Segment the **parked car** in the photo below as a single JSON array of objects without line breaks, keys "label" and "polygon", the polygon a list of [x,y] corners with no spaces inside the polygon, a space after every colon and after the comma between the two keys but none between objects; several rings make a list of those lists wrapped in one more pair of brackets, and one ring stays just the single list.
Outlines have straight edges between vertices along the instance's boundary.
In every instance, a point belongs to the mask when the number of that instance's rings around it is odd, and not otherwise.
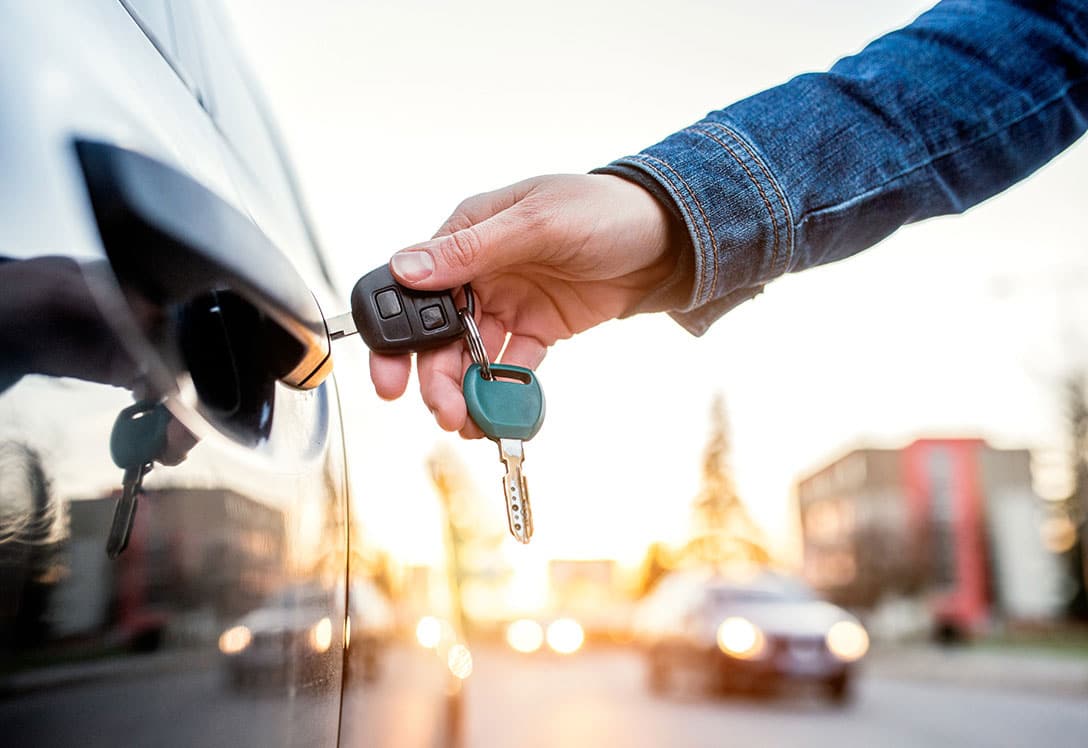
[{"label": "parked car", "polygon": [[822,685],[829,698],[838,703],[848,699],[854,665],[865,655],[869,644],[868,635],[856,618],[843,609],[820,600],[800,581],[768,572],[731,576],[694,572],[677,572],[663,579],[638,610],[634,623],[634,638],[646,655],[649,688],[658,693],[666,691],[679,671],[696,671],[716,687],[733,690],[768,690],[789,682],[814,682]]},{"label": "parked car", "polygon": [[[0,471],[0,735],[5,746],[225,745],[450,744],[457,742],[460,684],[443,658],[388,633],[390,601],[365,594],[369,574],[395,580],[397,539],[384,536],[357,505],[346,463],[345,439],[371,423],[343,421],[338,384],[365,381],[365,356],[337,355],[336,372],[323,314],[343,311],[274,128],[240,60],[221,11],[212,0],[93,0],[66,4],[0,2]],[[123,482],[113,424],[123,410],[149,427],[121,427],[133,455],[154,448],[128,533],[125,512],[116,513]],[[379,681],[344,678],[346,656],[356,644],[365,649],[367,620],[374,621],[392,665]],[[240,680],[268,665],[279,674],[260,694],[222,689],[223,662]],[[125,463],[134,486],[143,466]],[[348,615],[362,627],[349,642]]]},{"label": "parked car", "polygon": [[303,685],[322,681],[322,674],[336,667],[334,660],[340,654],[332,649],[333,625],[328,613],[332,605],[327,591],[318,586],[304,583],[299,585],[289,585],[273,594],[267,602],[244,616],[220,635],[219,644],[230,685],[235,688],[272,682],[276,684],[291,680]]}]

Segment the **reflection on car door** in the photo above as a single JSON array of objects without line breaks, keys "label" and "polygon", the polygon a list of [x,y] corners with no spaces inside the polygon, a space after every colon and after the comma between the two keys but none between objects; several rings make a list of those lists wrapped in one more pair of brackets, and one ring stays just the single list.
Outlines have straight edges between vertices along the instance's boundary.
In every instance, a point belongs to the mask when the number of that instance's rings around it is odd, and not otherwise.
[{"label": "reflection on car door", "polygon": [[[33,75],[5,78],[1,97],[26,103],[23,113],[5,106],[4,138],[41,131],[44,144],[27,153],[63,164],[41,163],[39,172],[66,174],[72,181],[59,192],[83,198],[60,204],[44,189],[32,213],[0,212],[6,235],[42,240],[0,247],[2,358],[0,380],[0,732],[10,745],[336,745],[344,646],[347,539],[343,445],[332,382],[304,391],[280,383],[246,358],[256,376],[239,377],[231,356],[245,331],[270,324],[260,311],[228,286],[183,299],[155,293],[116,271],[107,246],[48,244],[49,220],[86,221],[88,238],[96,229],[73,142],[82,137],[130,144],[240,207],[246,202],[230,181],[206,177],[226,173],[221,136],[167,48],[150,42],[123,4],[106,2],[56,8],[28,6],[6,19],[7,31],[3,68],[30,71],[43,59],[54,59],[56,78],[99,91],[97,111],[34,105],[34,97],[50,97]],[[175,438],[198,440],[178,466],[156,465],[144,479],[128,547],[115,561],[106,557],[105,544],[120,490],[121,471],[110,458],[113,419],[136,398],[167,396]],[[254,403],[260,427],[249,440],[219,427],[209,412],[231,415],[204,402],[190,368],[196,354],[240,391],[260,381],[259,393],[237,392],[235,401]],[[185,330],[208,331],[190,322],[197,312],[218,323],[218,336],[188,334],[195,344],[177,345]],[[87,46],[119,63],[81,64]],[[175,391],[163,389],[162,371],[174,374]],[[163,34],[163,15],[152,19]]]}]

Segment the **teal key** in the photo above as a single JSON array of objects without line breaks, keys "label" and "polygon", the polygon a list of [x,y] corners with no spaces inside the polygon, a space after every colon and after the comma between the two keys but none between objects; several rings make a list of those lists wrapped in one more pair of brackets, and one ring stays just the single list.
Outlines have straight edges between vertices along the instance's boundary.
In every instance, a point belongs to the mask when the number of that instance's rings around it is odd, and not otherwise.
[{"label": "teal key", "polygon": [[123,409],[115,420],[110,439],[110,453],[115,464],[124,471],[122,482],[122,493],[116,505],[106,548],[109,559],[116,559],[127,547],[131,534],[143,478],[151,468],[154,460],[161,455],[167,444],[167,430],[171,416],[163,404],[150,401],[141,401]]},{"label": "teal key", "polygon": [[466,372],[463,381],[463,391],[470,417],[488,437],[497,443],[506,471],[503,481],[509,528],[513,536],[521,543],[528,543],[532,535],[533,525],[527,484],[522,469],[524,458],[523,443],[536,435],[543,423],[545,412],[545,400],[539,381],[531,369],[493,362],[490,366],[491,379],[484,378],[480,364],[472,364]]}]

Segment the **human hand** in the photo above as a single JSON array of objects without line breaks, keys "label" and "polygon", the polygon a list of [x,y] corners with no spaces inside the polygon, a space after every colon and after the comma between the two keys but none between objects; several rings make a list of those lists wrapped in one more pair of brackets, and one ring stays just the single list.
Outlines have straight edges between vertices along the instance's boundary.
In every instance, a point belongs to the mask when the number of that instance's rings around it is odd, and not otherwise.
[{"label": "human hand", "polygon": [[[618,177],[603,175],[559,175],[537,177],[465,200],[430,240],[407,248],[392,256],[391,271],[403,285],[423,290],[456,289],[470,280],[479,306],[478,325],[490,359],[518,365],[535,369],[551,344],[626,313],[670,275],[677,262],[676,249],[669,246],[669,218],[666,209],[642,187]],[[460,382],[472,359],[460,343],[417,355],[421,396],[442,428],[471,438],[483,435],[468,417]],[[385,356],[371,352],[370,373],[378,396],[393,400],[405,392],[411,367],[410,356]]]}]

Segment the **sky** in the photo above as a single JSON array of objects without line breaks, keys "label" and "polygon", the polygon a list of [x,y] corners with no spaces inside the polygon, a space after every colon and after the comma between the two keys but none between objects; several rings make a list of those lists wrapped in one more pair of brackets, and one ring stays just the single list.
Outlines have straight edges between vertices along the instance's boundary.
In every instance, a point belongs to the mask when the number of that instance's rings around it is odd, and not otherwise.
[{"label": "sky", "polygon": [[[516,568],[541,570],[545,559],[614,557],[634,564],[651,540],[680,541],[688,529],[713,395],[721,391],[729,406],[739,493],[787,562],[799,558],[792,488],[798,477],[857,446],[901,446],[921,435],[981,435],[1000,447],[1035,449],[1040,467],[1060,445],[1055,378],[1082,355],[1088,335],[1088,240],[1082,222],[1088,199],[1088,147],[1082,141],[1030,179],[968,213],[911,226],[855,258],[777,281],[696,339],[662,314],[607,324],[554,347],[538,371],[548,400],[547,421],[525,452],[537,531],[529,547],[509,546],[506,556]],[[314,220],[345,299],[356,278],[400,248],[429,237],[462,198],[537,174],[586,171],[651,144],[722,106],[803,72],[820,70],[884,32],[907,23],[931,3],[914,1],[762,2],[557,0],[549,3],[312,0],[227,0],[237,35],[284,134]],[[457,455],[474,486],[493,502],[496,523],[504,522],[497,449],[487,441],[463,442],[438,430],[414,389],[394,404],[379,402],[367,381],[341,381],[348,417],[363,427],[349,457],[373,537],[388,539],[409,560],[431,561],[442,554],[425,460],[440,443]],[[366,356],[356,337],[337,343],[343,361]],[[1061,491],[1053,476],[1040,468],[1037,483],[1044,494]]]}]

